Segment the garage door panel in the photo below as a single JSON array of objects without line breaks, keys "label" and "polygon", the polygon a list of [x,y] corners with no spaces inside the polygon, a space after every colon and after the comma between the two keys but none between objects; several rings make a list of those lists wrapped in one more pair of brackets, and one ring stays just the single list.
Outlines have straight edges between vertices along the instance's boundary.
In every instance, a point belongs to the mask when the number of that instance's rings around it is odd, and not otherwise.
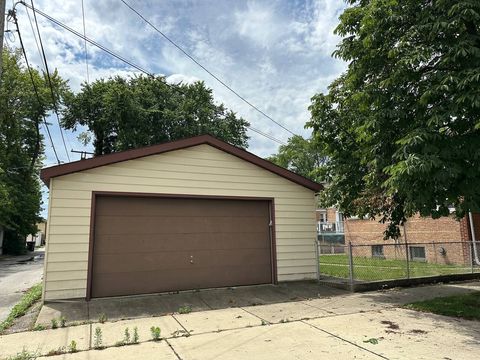
[{"label": "garage door panel", "polygon": [[[243,267],[230,266],[227,268],[213,268],[217,273],[218,276],[212,277],[212,268],[199,268],[193,273],[187,269],[175,269],[175,271],[167,271],[161,272],[155,271],[151,271],[99,274],[96,278],[92,291],[97,297],[116,296],[138,294],[155,293],[159,291],[159,285],[162,285],[162,292],[187,290],[194,288],[227,287],[232,286],[253,285],[267,283],[262,279],[269,279],[271,275],[262,265],[249,267],[247,270]],[[253,276],[259,279],[256,283],[251,280]]]},{"label": "garage door panel", "polygon": [[265,228],[268,223],[264,217],[249,217],[245,216],[241,217],[237,216],[208,217],[204,216],[188,217],[158,217],[150,216],[137,216],[133,217],[123,216],[119,217],[111,216],[98,216],[98,225],[96,225],[96,231],[98,235],[111,234],[134,235],[139,233],[146,234],[166,234],[170,233],[177,234],[213,233],[220,232],[255,232]]},{"label": "garage door panel", "polygon": [[[227,213],[235,213],[236,216],[263,216],[268,208],[268,201],[257,201],[254,207],[247,203],[241,204],[237,201],[220,200],[210,199],[191,199],[161,198],[161,205],[158,198],[138,197],[130,197],[126,198],[118,197],[111,197],[107,202],[99,202],[96,207],[98,213],[106,214],[116,216],[130,216],[141,213],[147,213],[153,216],[178,216],[183,217],[194,216],[198,216],[198,208],[202,207],[202,214],[209,217],[223,216]],[[196,202],[192,206],[192,201]]]},{"label": "garage door panel", "polygon": [[256,249],[252,253],[251,249],[245,249],[237,250],[235,257],[231,257],[231,250],[205,250],[192,252],[178,251],[122,254],[104,254],[96,256],[98,262],[95,268],[95,274],[132,272],[143,271],[160,271],[186,269],[193,273],[200,268],[217,267],[224,267],[235,266],[244,268],[254,266],[261,265],[268,268],[270,263],[269,259],[270,253],[270,249]]},{"label": "garage door panel", "polygon": [[[204,235],[199,233],[191,234],[164,234],[160,237],[149,234],[130,236],[118,235],[102,235],[103,241],[95,243],[95,254],[115,254],[124,253],[126,247],[130,247],[133,242],[136,244],[135,249],[136,252],[146,253],[158,251],[175,251],[179,249],[201,250],[208,246],[212,249],[239,249],[246,248],[253,249],[270,248],[270,240],[267,232],[264,231],[260,232],[236,233],[220,233],[210,234],[207,240],[209,244],[205,244],[206,239]],[[115,246],[110,245],[115,243]]]},{"label": "garage door panel", "polygon": [[201,288],[272,283],[272,277],[269,202],[252,200],[182,199],[160,198],[98,196],[96,200],[96,211],[91,295],[95,297],[140,294]]}]

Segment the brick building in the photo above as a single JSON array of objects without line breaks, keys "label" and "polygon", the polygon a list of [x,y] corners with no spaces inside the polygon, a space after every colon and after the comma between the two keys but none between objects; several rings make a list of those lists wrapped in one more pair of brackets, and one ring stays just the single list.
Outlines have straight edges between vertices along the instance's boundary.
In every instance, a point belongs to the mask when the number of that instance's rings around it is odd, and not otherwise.
[{"label": "brick building", "polygon": [[[426,218],[415,216],[409,219],[401,229],[401,236],[396,240],[383,240],[386,225],[373,220],[350,218],[344,220],[342,214],[333,208],[317,210],[317,220],[318,238],[321,243],[332,243],[331,239],[345,244],[352,243],[354,256],[373,257],[391,259],[405,259],[408,251],[409,260],[443,264],[470,265],[474,256],[470,242],[472,238],[468,217],[462,218],[459,222],[452,217],[443,217],[438,219]],[[477,242],[480,235],[480,214],[473,214],[473,221]],[[478,248],[480,254],[480,244]]]}]

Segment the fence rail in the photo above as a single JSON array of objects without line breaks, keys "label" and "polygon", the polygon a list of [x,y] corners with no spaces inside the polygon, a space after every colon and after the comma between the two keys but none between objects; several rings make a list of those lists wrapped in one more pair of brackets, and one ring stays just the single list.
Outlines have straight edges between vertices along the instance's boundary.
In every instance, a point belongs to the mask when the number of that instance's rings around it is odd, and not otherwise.
[{"label": "fence rail", "polygon": [[341,279],[351,284],[385,280],[407,279],[455,274],[480,273],[480,242],[450,241],[433,241],[429,242],[401,243],[382,242],[365,244],[328,244],[317,242],[317,250],[319,258],[319,266],[318,270],[319,278],[323,280],[330,279],[337,281]]}]

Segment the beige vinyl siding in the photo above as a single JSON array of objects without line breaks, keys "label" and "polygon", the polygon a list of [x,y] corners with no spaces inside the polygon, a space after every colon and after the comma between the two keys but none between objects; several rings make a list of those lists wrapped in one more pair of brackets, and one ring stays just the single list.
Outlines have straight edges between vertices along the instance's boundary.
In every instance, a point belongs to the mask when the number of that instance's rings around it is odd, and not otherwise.
[{"label": "beige vinyl siding", "polygon": [[103,191],[228,196],[269,197],[275,198],[275,207],[278,280],[283,281],[316,278],[316,264],[314,244],[316,233],[314,192],[257,166],[208,145],[199,145],[193,147],[113,164],[51,179],[50,191],[48,252],[45,275],[45,300],[81,297],[86,297],[88,250],[92,191]]}]

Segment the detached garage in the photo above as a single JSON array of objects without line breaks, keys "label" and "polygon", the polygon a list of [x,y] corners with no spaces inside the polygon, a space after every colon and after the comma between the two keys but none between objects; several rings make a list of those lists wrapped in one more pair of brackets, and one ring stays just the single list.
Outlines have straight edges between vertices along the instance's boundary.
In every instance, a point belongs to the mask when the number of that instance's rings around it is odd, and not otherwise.
[{"label": "detached garage", "polygon": [[209,135],[205,135],[158,145],[106,155],[43,169],[40,176],[50,190],[44,282],[44,300],[120,296],[219,287],[264,284],[274,284],[280,281],[311,279],[316,278],[317,262],[314,243],[316,234],[315,210],[315,193],[321,189],[320,185]]}]

